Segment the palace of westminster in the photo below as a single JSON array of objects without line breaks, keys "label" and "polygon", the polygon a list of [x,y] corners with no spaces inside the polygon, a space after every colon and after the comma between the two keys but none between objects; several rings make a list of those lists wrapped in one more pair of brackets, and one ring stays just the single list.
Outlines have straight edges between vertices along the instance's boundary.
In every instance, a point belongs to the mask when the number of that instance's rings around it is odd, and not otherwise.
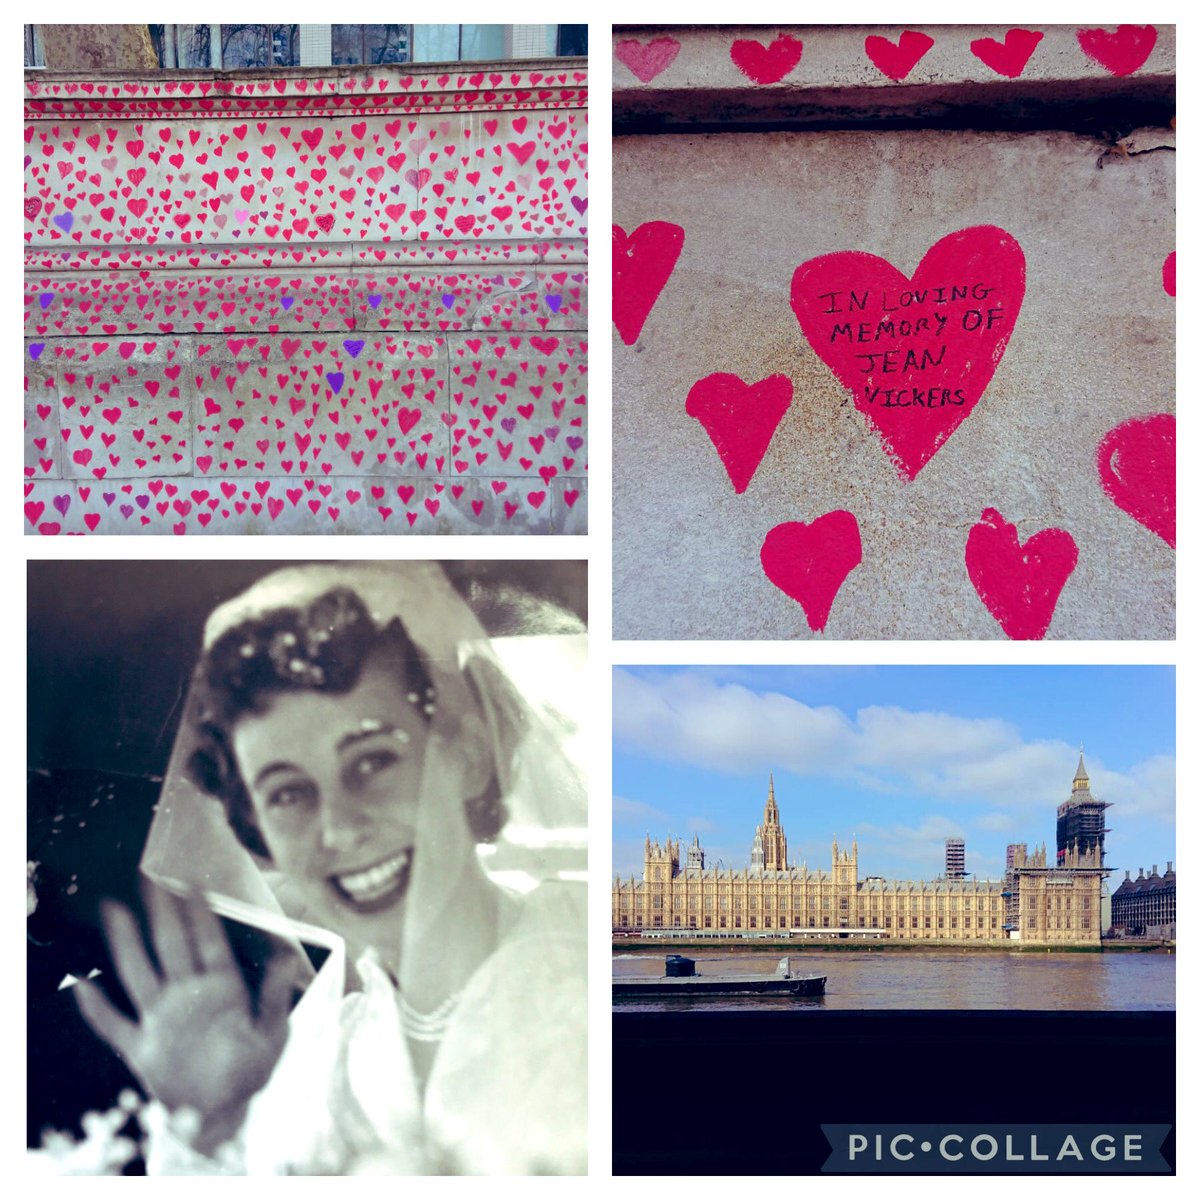
[{"label": "palace of westminster", "polygon": [[1045,845],[1031,853],[1024,844],[1009,844],[1004,877],[997,881],[966,877],[962,840],[947,840],[945,876],[931,881],[903,882],[860,876],[856,841],[848,851],[833,842],[831,871],[791,865],[771,779],[763,823],[756,829],[749,868],[738,871],[707,868],[697,836],[681,859],[681,842],[668,840],[664,846],[646,839],[643,880],[615,880],[612,891],[612,931],[709,930],[711,936],[764,936],[764,930],[788,931],[788,936],[886,938],[929,941],[1020,941],[1027,944],[1098,944],[1102,933],[1101,904],[1104,880],[1104,811],[1110,805],[1093,797],[1081,754],[1070,798],[1057,808],[1057,853],[1048,865]]}]

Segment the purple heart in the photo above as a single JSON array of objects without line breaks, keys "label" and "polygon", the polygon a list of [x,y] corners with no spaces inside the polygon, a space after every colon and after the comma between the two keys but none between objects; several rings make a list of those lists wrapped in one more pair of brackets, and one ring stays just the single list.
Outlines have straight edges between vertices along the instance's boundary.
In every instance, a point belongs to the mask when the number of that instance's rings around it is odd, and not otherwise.
[{"label": "purple heart", "polygon": [[133,514],[134,510],[132,506],[127,504],[121,505],[119,510],[126,520]]},{"label": "purple heart", "polygon": [[340,372],[334,372],[327,374],[326,378],[334,394],[339,394],[344,383],[344,374]]},{"label": "purple heart", "polygon": [[378,295],[370,295],[367,297],[368,303],[372,309],[377,309],[382,302],[383,297]]},{"label": "purple heart", "polygon": [[356,358],[363,349],[365,342],[361,340],[344,340],[343,346],[347,352],[352,358]]},{"label": "purple heart", "polygon": [[32,161],[32,157],[30,155],[26,155],[24,159],[24,164],[25,168],[29,167]]},{"label": "purple heart", "polygon": [[52,292],[44,292],[39,295],[39,302],[43,311],[47,310],[53,302],[56,295]]},{"label": "purple heart", "polygon": [[562,303],[562,296],[558,294],[548,294],[545,298],[545,304],[553,313],[559,313]]},{"label": "purple heart", "polygon": [[53,217],[53,223],[65,232],[69,232],[73,224],[74,216],[69,212]]},{"label": "purple heart", "polygon": [[547,438],[553,442],[556,441],[561,429],[557,426],[545,428],[544,433]]},{"label": "purple heart", "polygon": [[514,418],[506,417],[501,420],[501,426],[507,433],[511,434],[515,428],[516,422]]},{"label": "purple heart", "polygon": [[45,344],[41,343],[31,343],[29,346],[29,353],[31,358],[35,361],[39,359],[45,348]]},{"label": "purple heart", "polygon": [[566,440],[568,446],[574,451],[578,451],[581,447],[583,443],[583,437],[576,435],[571,435]]},{"label": "purple heart", "polygon": [[116,493],[104,493],[103,499],[110,508],[116,499]]},{"label": "purple heart", "polygon": [[444,308],[448,310],[452,309],[454,306],[456,298],[454,294],[443,294],[441,298],[441,302]]},{"label": "purple heart", "polygon": [[577,211],[581,215],[586,211],[588,204],[587,198],[580,199],[579,197],[571,196],[571,202]]},{"label": "purple heart", "polygon": [[286,310],[290,310],[290,309],[294,303],[294,298],[287,296],[283,296],[280,300],[281,306]]},{"label": "purple heart", "polygon": [[135,502],[140,508],[144,509],[148,506],[150,499],[149,495],[145,494],[140,494],[135,498]]},{"label": "purple heart", "polygon": [[53,497],[53,505],[60,515],[65,516],[70,506],[71,500],[71,496],[65,495]]}]

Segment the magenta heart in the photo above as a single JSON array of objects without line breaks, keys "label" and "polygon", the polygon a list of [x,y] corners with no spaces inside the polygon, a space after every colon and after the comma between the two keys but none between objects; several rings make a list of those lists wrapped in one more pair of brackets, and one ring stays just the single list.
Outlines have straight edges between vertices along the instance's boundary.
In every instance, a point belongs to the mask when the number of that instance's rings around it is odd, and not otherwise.
[{"label": "magenta heart", "polygon": [[1173,549],[1176,545],[1176,420],[1172,414],[1160,414],[1129,420],[1109,431],[1100,442],[1097,454],[1097,465],[1103,489],[1116,506],[1162,538]]},{"label": "magenta heart", "polygon": [[855,406],[877,430],[900,476],[912,481],[977,405],[1003,356],[1021,308],[1025,287],[1025,257],[1015,238],[994,225],[962,229],[941,239],[927,252],[910,279],[884,259],[857,250],[832,253],[804,262],[794,273],[791,296],[794,313],[810,345],[852,395]]}]

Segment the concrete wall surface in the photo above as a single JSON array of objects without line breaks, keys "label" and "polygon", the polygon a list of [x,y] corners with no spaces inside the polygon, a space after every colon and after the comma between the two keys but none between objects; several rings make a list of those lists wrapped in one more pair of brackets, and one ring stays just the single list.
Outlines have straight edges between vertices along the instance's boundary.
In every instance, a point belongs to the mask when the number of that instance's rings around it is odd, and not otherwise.
[{"label": "concrete wall surface", "polygon": [[28,533],[580,533],[586,530],[587,398],[587,72],[578,60],[521,63],[220,73],[27,74],[25,89],[25,528]]},{"label": "concrete wall surface", "polygon": [[[1174,427],[1174,141],[1171,129],[1144,129],[1123,140],[1057,129],[879,128],[792,129],[622,136],[614,144],[614,636],[628,638],[1172,638],[1175,632]],[[713,54],[714,33],[679,33],[678,62]],[[825,32],[793,30],[808,56],[818,59]],[[613,38],[648,44],[661,34],[621,30]],[[835,29],[834,49],[864,42]]]}]

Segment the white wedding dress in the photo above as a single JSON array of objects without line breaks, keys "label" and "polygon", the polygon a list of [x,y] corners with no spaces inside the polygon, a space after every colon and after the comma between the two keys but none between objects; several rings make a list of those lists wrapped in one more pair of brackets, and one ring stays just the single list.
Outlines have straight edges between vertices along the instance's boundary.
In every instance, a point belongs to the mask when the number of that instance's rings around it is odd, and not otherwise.
[{"label": "white wedding dress", "polygon": [[468,981],[442,1037],[423,1094],[417,1082],[392,982],[369,953],[356,962],[361,989],[344,995],[345,951],[337,944],[290,1016],[288,1044],[269,1082],[253,1100],[239,1135],[210,1160],[165,1132],[151,1140],[148,1174],[346,1175],[351,1174],[584,1174],[587,1168],[586,940],[580,933],[582,896],[564,901],[563,892],[577,890],[548,884],[518,902],[522,909],[497,948]]}]

